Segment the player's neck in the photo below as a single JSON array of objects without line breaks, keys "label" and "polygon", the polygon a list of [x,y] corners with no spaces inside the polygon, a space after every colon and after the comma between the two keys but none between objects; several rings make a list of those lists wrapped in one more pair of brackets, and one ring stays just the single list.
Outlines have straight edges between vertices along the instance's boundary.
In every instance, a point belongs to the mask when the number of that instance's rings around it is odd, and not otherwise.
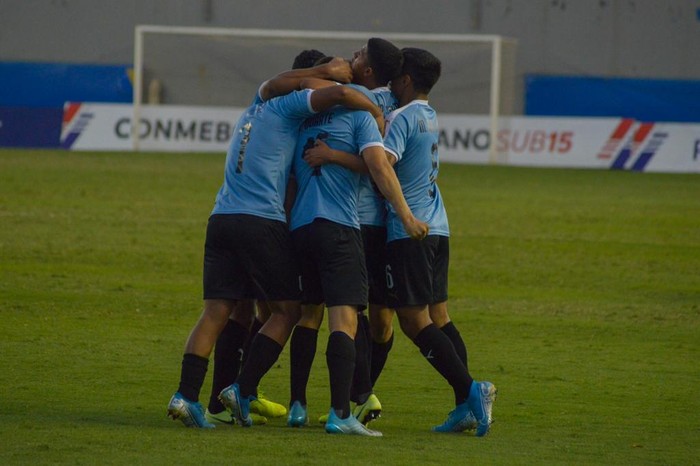
[{"label": "player's neck", "polygon": [[371,78],[365,78],[367,79],[362,79],[358,80],[357,84],[361,85],[371,90],[376,88],[383,87],[377,83],[375,79]]},{"label": "player's neck", "polygon": [[413,92],[407,93],[401,96],[400,106],[404,106],[408,104],[413,101],[417,100],[428,101],[428,93],[423,93],[417,92]]}]

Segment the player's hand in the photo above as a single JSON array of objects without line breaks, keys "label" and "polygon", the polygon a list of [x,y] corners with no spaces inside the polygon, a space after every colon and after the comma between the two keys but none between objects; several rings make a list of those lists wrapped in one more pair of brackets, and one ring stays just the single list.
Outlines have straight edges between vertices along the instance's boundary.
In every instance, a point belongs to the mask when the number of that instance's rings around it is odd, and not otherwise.
[{"label": "player's hand", "polygon": [[325,65],[327,67],[327,71],[329,75],[329,79],[345,84],[350,83],[353,76],[351,67],[349,62],[345,59],[341,57],[334,57],[330,62]]},{"label": "player's hand", "polygon": [[415,218],[416,217],[412,216],[404,223],[404,228],[411,239],[418,240],[422,240],[427,236],[429,232],[429,228],[428,224]]},{"label": "player's hand", "polygon": [[313,147],[305,151],[304,154],[303,159],[313,168],[319,167],[331,161],[332,157],[332,150],[322,139],[317,139]]}]

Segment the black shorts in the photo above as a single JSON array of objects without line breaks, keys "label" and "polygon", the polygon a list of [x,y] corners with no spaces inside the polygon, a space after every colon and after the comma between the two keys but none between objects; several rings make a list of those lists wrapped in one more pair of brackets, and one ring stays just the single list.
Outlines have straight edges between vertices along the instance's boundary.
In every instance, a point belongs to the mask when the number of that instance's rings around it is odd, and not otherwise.
[{"label": "black shorts", "polygon": [[387,271],[388,303],[390,307],[395,308],[429,305],[442,302],[447,300],[449,252],[449,238],[444,236],[430,235],[421,241],[403,239],[387,242],[387,252],[388,266]]},{"label": "black shorts", "polygon": [[366,225],[362,225],[361,230],[365,254],[369,288],[369,303],[387,306],[387,281],[386,272],[387,260],[386,247],[387,231],[385,227]]},{"label": "black shorts", "polygon": [[204,259],[203,278],[204,299],[252,299],[276,301],[281,300],[300,300],[301,296],[299,278],[300,272],[287,224],[282,222],[245,214],[219,214],[210,216],[207,228]]},{"label": "black shorts", "polygon": [[367,274],[360,230],[323,219],[317,219],[310,224],[300,227],[291,233],[301,265],[302,304],[318,304],[325,303],[326,307],[341,305],[358,306],[361,310],[366,307],[368,294]]}]

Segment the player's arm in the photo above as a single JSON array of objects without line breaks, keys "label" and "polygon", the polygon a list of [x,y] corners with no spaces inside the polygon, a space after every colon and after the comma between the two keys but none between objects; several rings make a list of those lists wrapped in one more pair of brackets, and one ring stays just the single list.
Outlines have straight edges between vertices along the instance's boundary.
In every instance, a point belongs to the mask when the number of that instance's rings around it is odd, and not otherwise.
[{"label": "player's arm", "polygon": [[327,63],[310,68],[291,70],[282,73],[271,79],[266,81],[260,86],[259,93],[261,98],[265,100],[284,95],[299,89],[302,81],[309,78],[315,78],[344,83],[349,83],[352,78],[352,71],[348,62],[344,58],[337,57]]},{"label": "player's arm", "polygon": [[415,218],[408,205],[402,192],[400,184],[383,148],[379,146],[371,146],[362,151],[362,156],[376,185],[389,203],[393,206],[407,233],[413,239],[422,239],[429,233],[429,228],[427,224]]},{"label": "player's arm", "polygon": [[363,174],[368,174],[369,170],[363,159],[354,154],[330,148],[323,140],[317,139],[314,146],[304,152],[304,160],[313,168],[319,167],[328,163],[333,163],[355,172]]},{"label": "player's arm", "polygon": [[315,90],[311,95],[311,107],[316,112],[322,112],[336,105],[340,105],[350,109],[368,111],[373,117],[377,123],[381,133],[383,134],[384,126],[384,119],[382,110],[367,97],[362,93],[347,86],[331,86]]}]

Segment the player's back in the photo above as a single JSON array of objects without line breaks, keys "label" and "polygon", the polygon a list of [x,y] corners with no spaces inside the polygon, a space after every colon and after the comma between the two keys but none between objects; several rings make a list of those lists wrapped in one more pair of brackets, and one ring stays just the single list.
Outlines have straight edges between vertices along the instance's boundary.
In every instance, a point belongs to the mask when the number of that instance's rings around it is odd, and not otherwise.
[{"label": "player's back", "polygon": [[[439,169],[438,145],[439,131],[436,113],[425,101],[416,100],[398,109],[391,114],[390,121],[386,131],[385,146],[387,151],[397,156],[398,161],[394,167],[405,198],[414,215],[429,224],[431,235],[449,236],[449,228],[446,213],[440,192],[436,182]],[[388,206],[389,210],[387,223],[389,240],[408,237],[392,206]]]},{"label": "player's back", "polygon": [[237,123],[227,154],[226,161],[224,182],[217,196],[213,214],[248,214],[281,221],[286,221],[283,204],[299,128],[304,119],[314,114],[310,102],[310,91],[299,91],[263,102],[258,98],[246,110]]},{"label": "player's back", "polygon": [[303,159],[304,151],[312,146],[317,139],[321,139],[333,149],[359,155],[365,148],[372,146],[382,146],[382,138],[375,121],[367,111],[352,111],[339,107],[335,107],[330,110],[307,119],[301,126],[294,161],[294,166],[298,187],[296,201],[292,210],[291,228],[295,229],[312,222],[315,218],[323,218],[349,227],[359,228],[359,221],[357,211],[357,197],[361,175],[336,164],[328,164],[312,169]]}]

